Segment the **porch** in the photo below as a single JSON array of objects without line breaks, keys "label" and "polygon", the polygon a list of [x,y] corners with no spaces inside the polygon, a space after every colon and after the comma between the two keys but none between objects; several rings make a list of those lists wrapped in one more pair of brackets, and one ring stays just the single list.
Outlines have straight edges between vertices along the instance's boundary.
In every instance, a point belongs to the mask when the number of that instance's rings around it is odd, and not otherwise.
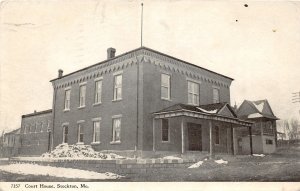
[{"label": "porch", "polygon": [[[235,138],[235,132],[237,128],[242,128],[247,130],[250,134],[249,138],[250,148],[252,148],[252,142],[251,129],[252,122],[238,119],[236,115],[229,105],[225,103],[220,103],[218,104],[213,104],[202,106],[192,106],[181,104],[175,105],[158,112],[154,113],[153,120],[153,151],[169,151],[180,152],[181,154],[195,152],[207,152],[211,158],[216,153],[233,154],[233,155],[237,154],[237,142]],[[250,154],[253,154],[252,149],[250,149]]]}]

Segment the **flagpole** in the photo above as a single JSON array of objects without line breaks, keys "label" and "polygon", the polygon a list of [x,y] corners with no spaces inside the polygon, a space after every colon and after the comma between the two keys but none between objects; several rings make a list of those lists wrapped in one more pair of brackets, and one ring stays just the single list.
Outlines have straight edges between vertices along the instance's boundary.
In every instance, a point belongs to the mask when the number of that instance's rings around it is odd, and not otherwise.
[{"label": "flagpole", "polygon": [[143,45],[143,3],[141,3],[141,9],[142,7],[141,12],[141,48]]}]

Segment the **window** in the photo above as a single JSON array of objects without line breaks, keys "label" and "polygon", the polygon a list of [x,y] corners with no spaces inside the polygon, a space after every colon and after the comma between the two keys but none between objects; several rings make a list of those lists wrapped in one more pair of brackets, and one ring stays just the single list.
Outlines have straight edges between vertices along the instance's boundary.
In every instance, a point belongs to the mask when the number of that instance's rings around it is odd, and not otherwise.
[{"label": "window", "polygon": [[166,142],[169,141],[169,123],[168,119],[162,119],[162,141]]},{"label": "window", "polygon": [[199,105],[199,84],[194,82],[188,81],[188,104],[195,105]]},{"label": "window", "polygon": [[68,110],[70,109],[70,94],[71,90],[69,89],[70,90],[66,90],[65,93],[65,100],[64,104],[65,108],[63,109]]},{"label": "window", "polygon": [[219,89],[215,88],[213,88],[213,103],[219,103],[220,101]]},{"label": "window", "polygon": [[269,139],[266,139],[266,144],[272,145],[273,144],[273,140]]},{"label": "window", "polygon": [[29,133],[30,133],[30,125],[26,125],[26,132]]},{"label": "window", "polygon": [[94,121],[93,124],[93,142],[100,142],[100,121]]},{"label": "window", "polygon": [[83,127],[82,123],[79,123],[78,126],[78,141],[76,142],[81,143],[85,142],[83,140],[84,135],[83,131]]},{"label": "window", "polygon": [[36,124],[32,124],[30,128],[31,129],[30,132],[34,133],[36,130]]},{"label": "window", "polygon": [[220,144],[220,128],[217,126],[216,125],[215,132],[215,144]]},{"label": "window", "polygon": [[63,127],[63,143],[68,143],[68,127],[69,126],[65,125]]},{"label": "window", "polygon": [[43,132],[44,124],[45,123],[41,122],[41,127],[40,132]]},{"label": "window", "polygon": [[35,132],[34,130],[35,133],[38,132],[38,122],[35,122]]},{"label": "window", "polygon": [[121,100],[122,98],[122,76],[120,73],[119,75],[115,75],[114,78],[114,95],[113,99],[116,100]]},{"label": "window", "polygon": [[95,98],[94,102],[97,103],[101,103],[101,99],[102,87],[102,80],[98,80],[100,81],[96,81],[95,84]]},{"label": "window", "polygon": [[79,95],[80,93],[79,98],[80,96],[79,101],[79,107],[84,107],[85,105],[86,90],[86,86],[85,85],[81,85],[80,88],[80,90]]},{"label": "window", "polygon": [[26,134],[26,130],[27,126],[25,124],[23,127],[23,134]]},{"label": "window", "polygon": [[47,132],[51,132],[50,125],[50,120],[48,120],[47,127]]},{"label": "window", "polygon": [[121,126],[121,118],[114,118],[113,121],[113,134],[112,141],[115,142],[120,142],[120,138]]},{"label": "window", "polygon": [[165,74],[161,74],[161,98],[164,99],[170,100],[170,75]]},{"label": "window", "polygon": [[35,124],[36,128],[35,131],[36,133],[40,131],[40,127],[39,122],[36,122]]}]

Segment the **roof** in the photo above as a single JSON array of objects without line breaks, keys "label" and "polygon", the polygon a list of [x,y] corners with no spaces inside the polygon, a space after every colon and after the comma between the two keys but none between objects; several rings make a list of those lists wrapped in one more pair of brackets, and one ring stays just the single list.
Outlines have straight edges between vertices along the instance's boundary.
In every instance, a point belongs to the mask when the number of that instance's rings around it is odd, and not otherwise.
[{"label": "roof", "polygon": [[5,135],[10,134],[19,134],[20,132],[20,128],[13,130],[4,134],[7,134]]},{"label": "roof", "polygon": [[221,103],[209,104],[204,105],[194,106],[180,103],[161,110],[154,113],[160,113],[173,111],[182,110],[187,110],[192,111],[209,114],[222,114],[221,112],[223,108],[227,107],[235,118],[237,118],[237,115],[229,104],[225,102]]},{"label": "roof", "polygon": [[52,82],[56,80],[61,79],[65,77],[69,76],[78,72],[86,70],[92,67],[106,63],[108,61],[114,60],[121,57],[132,53],[143,49],[156,53],[169,58],[179,61],[192,66],[199,68],[204,70],[221,76],[231,80],[235,80],[234,79],[224,75],[218,73],[207,69],[191,63],[185,61],[177,58],[155,50],[142,46],[142,47],[129,51],[120,55],[116,56],[115,57],[108,60],[105,60],[101,62],[95,64],[81,69],[70,73],[63,76],[59,78],[56,78],[49,81]]},{"label": "roof", "polygon": [[33,116],[40,115],[48,113],[52,113],[52,109],[48,109],[48,110],[41,111],[28,114],[22,115],[22,118]]},{"label": "roof", "polygon": [[237,116],[231,107],[228,103],[223,103],[211,104],[196,106],[188,105],[179,103],[154,113],[156,119],[160,119],[165,118],[182,116],[193,117],[201,119],[215,120],[218,121],[225,122],[237,125],[249,127],[253,124],[253,122],[240,119]]},{"label": "roof", "polygon": [[239,112],[243,106],[243,104],[248,104],[253,110],[254,108],[255,113],[249,112],[249,114],[241,116],[239,117],[244,118],[252,119],[261,118],[265,118],[277,120],[280,119],[276,117],[273,112],[268,101],[265,98],[264,100],[260,100],[254,101],[244,100],[244,101],[240,107],[238,108],[237,113],[239,113]]}]

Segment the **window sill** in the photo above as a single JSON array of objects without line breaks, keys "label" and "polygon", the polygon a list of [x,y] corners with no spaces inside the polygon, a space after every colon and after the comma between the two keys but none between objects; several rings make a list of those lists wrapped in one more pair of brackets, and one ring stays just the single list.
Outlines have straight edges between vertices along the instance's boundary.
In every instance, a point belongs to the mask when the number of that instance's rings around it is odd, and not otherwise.
[{"label": "window sill", "polygon": [[111,141],[110,144],[121,144],[121,141]]},{"label": "window sill", "polygon": [[69,112],[71,110],[69,109],[64,109],[63,112]]},{"label": "window sill", "polygon": [[79,106],[78,109],[82,109],[85,108],[85,104],[84,106]]},{"label": "window sill", "polygon": [[170,143],[170,141],[160,141],[163,143]]},{"label": "window sill", "polygon": [[111,101],[114,102],[122,101],[122,98],[113,100]]},{"label": "window sill", "polygon": [[94,103],[93,106],[97,106],[102,104],[102,102],[98,102],[100,103]]},{"label": "window sill", "polygon": [[165,98],[161,98],[161,100],[168,101],[173,101],[171,99]]},{"label": "window sill", "polygon": [[76,145],[84,145],[84,142],[77,142]]},{"label": "window sill", "polygon": [[92,142],[91,145],[100,145],[101,142]]}]

